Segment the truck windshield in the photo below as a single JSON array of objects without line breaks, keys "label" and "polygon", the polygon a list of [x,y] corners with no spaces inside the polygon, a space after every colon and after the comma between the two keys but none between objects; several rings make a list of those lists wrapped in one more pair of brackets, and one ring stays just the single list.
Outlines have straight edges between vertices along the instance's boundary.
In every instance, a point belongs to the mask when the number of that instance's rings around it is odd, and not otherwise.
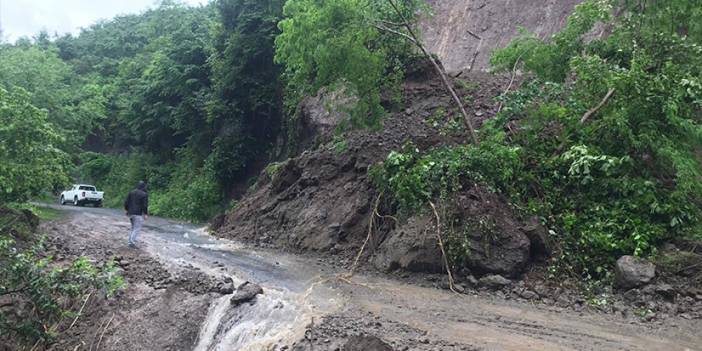
[{"label": "truck windshield", "polygon": [[79,190],[92,191],[96,191],[96,188],[91,186],[81,186],[80,185]]}]

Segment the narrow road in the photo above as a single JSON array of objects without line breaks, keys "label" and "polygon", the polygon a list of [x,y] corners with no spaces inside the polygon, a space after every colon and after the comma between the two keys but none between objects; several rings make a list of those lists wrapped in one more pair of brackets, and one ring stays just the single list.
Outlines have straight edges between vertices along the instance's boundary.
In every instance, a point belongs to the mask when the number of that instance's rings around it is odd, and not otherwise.
[{"label": "narrow road", "polygon": [[[359,333],[375,334],[400,349],[415,350],[659,350],[702,350],[702,322],[679,319],[668,319],[664,326],[642,325],[614,316],[549,309],[543,306],[464,295],[410,285],[389,279],[357,275],[350,280],[340,279],[338,273],[316,261],[277,252],[253,250],[242,244],[209,236],[204,228],[164,219],[151,217],[145,224],[141,239],[142,245],[138,252],[156,260],[169,270],[178,270],[191,266],[211,276],[229,276],[238,284],[246,280],[260,284],[265,292],[255,304],[231,308],[228,296],[208,298],[209,311],[198,327],[194,350],[277,350],[296,343],[295,350],[333,350],[341,345],[347,337]],[[53,230],[82,245],[99,244],[115,252],[125,249],[128,223],[122,211],[64,206],[50,206],[69,213],[68,218],[53,224]],[[305,331],[312,327],[319,340],[305,340]]]}]

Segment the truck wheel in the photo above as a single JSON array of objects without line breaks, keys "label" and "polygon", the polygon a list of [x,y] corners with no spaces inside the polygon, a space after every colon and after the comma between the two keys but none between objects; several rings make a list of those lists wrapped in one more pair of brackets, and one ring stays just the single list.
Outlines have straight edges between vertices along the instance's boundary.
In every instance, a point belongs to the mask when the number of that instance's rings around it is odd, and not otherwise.
[{"label": "truck wheel", "polygon": [[76,206],[80,206],[80,202],[79,202],[77,197],[78,196],[74,197],[73,205]]},{"label": "truck wheel", "polygon": [[63,194],[60,198],[60,205],[65,205],[65,200]]},{"label": "truck wheel", "polygon": [[102,202],[97,202],[99,203],[96,203],[95,207],[102,208],[100,207],[104,207],[103,206]]}]

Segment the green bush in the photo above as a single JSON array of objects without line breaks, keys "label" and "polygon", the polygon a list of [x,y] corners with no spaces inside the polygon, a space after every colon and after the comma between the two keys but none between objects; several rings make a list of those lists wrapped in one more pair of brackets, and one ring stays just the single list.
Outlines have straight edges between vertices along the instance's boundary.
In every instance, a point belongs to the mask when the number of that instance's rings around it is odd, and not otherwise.
[{"label": "green bush", "polygon": [[[350,111],[352,125],[366,127],[378,125],[384,112],[381,102],[381,92],[398,91],[404,64],[410,61],[413,51],[411,44],[402,37],[379,30],[377,25],[383,20],[397,23],[402,21],[385,0],[343,0],[335,1],[291,0],[286,3],[284,9],[285,19],[278,23],[282,33],[276,38],[276,60],[285,66],[285,76],[287,80],[287,102],[292,111],[304,96],[315,95],[322,86],[342,89],[358,99],[356,104]],[[422,2],[414,0],[398,0],[398,5],[405,17],[414,21]]]},{"label": "green bush", "polygon": [[[10,301],[13,309],[0,309],[0,338],[23,345],[32,345],[39,341],[49,343],[59,333],[56,328],[60,321],[73,317],[75,311],[66,310],[72,300],[90,291],[99,292],[106,297],[110,297],[125,287],[124,279],[115,273],[116,267],[112,261],[99,268],[90,263],[86,257],[79,258],[69,264],[56,264],[46,257],[43,242],[33,243],[31,237],[24,236],[20,238],[12,234],[17,232],[14,228],[24,221],[14,221],[6,223],[5,219],[14,217],[6,215],[12,210],[0,209],[0,265],[0,296],[5,302]],[[23,218],[20,213],[13,218]],[[16,241],[21,239],[21,244]]]},{"label": "green bush", "polygon": [[212,170],[206,165],[198,165],[194,157],[188,149],[181,149],[176,161],[164,164],[156,157],[152,155],[135,152],[125,156],[119,156],[91,153],[83,153],[82,163],[79,169],[80,178],[95,183],[99,190],[105,191],[105,206],[122,209],[124,200],[129,192],[134,189],[137,183],[142,180],[147,182],[150,202],[150,212],[155,215],[191,221],[205,221],[224,208],[223,192]]},{"label": "green bush", "polygon": [[9,92],[0,86],[0,204],[11,202],[19,202],[24,201],[46,189],[54,188],[66,183],[69,164],[67,155],[57,147],[62,143],[61,134],[49,123],[46,112],[31,104],[31,94],[20,88],[16,88]]},{"label": "green bush", "polygon": [[[511,70],[516,64],[533,75],[520,89],[502,98],[503,112],[480,131],[484,141],[479,147],[461,146],[434,150],[422,155],[415,150],[390,154],[383,166],[373,171],[379,185],[393,194],[402,207],[415,209],[435,197],[450,194],[466,184],[483,183],[509,197],[519,210],[542,217],[554,234],[558,249],[554,258],[555,268],[590,276],[603,277],[616,258],[624,254],[647,255],[654,253],[658,245],[672,238],[699,234],[701,226],[702,178],[700,153],[702,142],[702,45],[660,24],[657,13],[630,12],[610,20],[612,34],[586,43],[584,36],[599,21],[608,19],[612,8],[609,1],[587,1],[577,7],[566,28],[551,41],[520,38],[506,48],[496,52],[492,60],[498,70]],[[614,95],[582,122],[586,112],[602,102],[610,89],[614,89]],[[510,129],[507,138],[502,131]]]}]

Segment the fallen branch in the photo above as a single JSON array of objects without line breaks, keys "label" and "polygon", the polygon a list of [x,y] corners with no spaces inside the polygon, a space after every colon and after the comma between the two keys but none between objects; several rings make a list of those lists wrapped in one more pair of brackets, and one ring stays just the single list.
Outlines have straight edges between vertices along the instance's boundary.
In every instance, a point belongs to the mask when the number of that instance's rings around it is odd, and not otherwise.
[{"label": "fallen branch", "polygon": [[75,318],[67,330],[69,330],[74,326],[81,315],[92,293],[88,293],[86,297],[84,302],[78,312]]},{"label": "fallen branch", "polygon": [[445,88],[449,91],[460,110],[464,118],[464,122],[470,134],[471,139],[474,145],[479,145],[479,140],[471,119],[466,110],[462,101],[458,96],[455,90],[449,81],[446,73],[443,68],[434,58],[423,45],[418,37],[414,32],[411,25],[400,10],[393,0],[387,0],[388,2],[393,8],[402,21],[402,24],[406,29],[409,35],[403,33],[405,38],[410,37],[412,42],[418,47],[423,54],[430,62],[440,76]]},{"label": "fallen branch", "polygon": [[614,93],[615,92],[615,88],[611,88],[599,104],[590,110],[585,113],[581,119],[580,122],[584,124],[585,123],[600,109],[605,105]]},{"label": "fallen branch", "polygon": [[96,350],[100,350],[100,348],[101,342],[106,332],[115,316],[114,312],[112,315],[112,316],[103,330],[97,345]]},{"label": "fallen branch", "polygon": [[358,265],[360,259],[366,247],[372,236],[374,219],[377,214],[378,216],[378,208],[381,198],[383,194],[382,193],[377,196],[374,207],[371,211],[369,219],[368,229],[367,236],[359,251],[356,256],[353,264],[350,270],[347,275],[347,279],[353,276]]},{"label": "fallen branch", "polygon": [[[511,89],[514,83],[516,75],[517,68],[519,63],[520,63],[522,56],[526,53],[524,52],[518,56],[513,66],[513,68],[511,72],[511,78],[509,83],[507,87],[504,92],[500,95],[501,98],[507,95]],[[497,113],[500,113],[503,107],[503,102],[500,102]]]},{"label": "fallen branch", "polygon": [[437,236],[437,240],[441,251],[444,264],[447,272],[449,285],[449,289],[455,293],[459,293],[455,289],[455,285],[452,273],[444,247],[442,238],[441,233],[441,228],[440,217],[433,202],[430,201],[429,203],[434,213],[436,220],[437,232],[436,230]]},{"label": "fallen branch", "polygon": [[380,30],[384,31],[401,36],[413,43],[416,44],[418,43],[410,36],[406,34],[396,30],[377,24],[376,23],[375,27]]},{"label": "fallen branch", "polygon": [[93,337],[90,344],[89,351],[92,351],[96,340],[100,331],[103,327],[105,322],[104,320],[101,320],[99,327],[96,329]]},{"label": "fallen branch", "polygon": [[676,270],[676,274],[683,272],[687,270],[692,269],[697,267],[702,266],[702,262],[701,262],[694,264],[684,268],[677,271]]},{"label": "fallen branch", "polygon": [[484,40],[480,39],[478,46],[476,49],[476,50],[473,55],[469,69],[469,71],[472,71],[473,69],[477,58],[480,53],[480,50],[482,46]]}]

